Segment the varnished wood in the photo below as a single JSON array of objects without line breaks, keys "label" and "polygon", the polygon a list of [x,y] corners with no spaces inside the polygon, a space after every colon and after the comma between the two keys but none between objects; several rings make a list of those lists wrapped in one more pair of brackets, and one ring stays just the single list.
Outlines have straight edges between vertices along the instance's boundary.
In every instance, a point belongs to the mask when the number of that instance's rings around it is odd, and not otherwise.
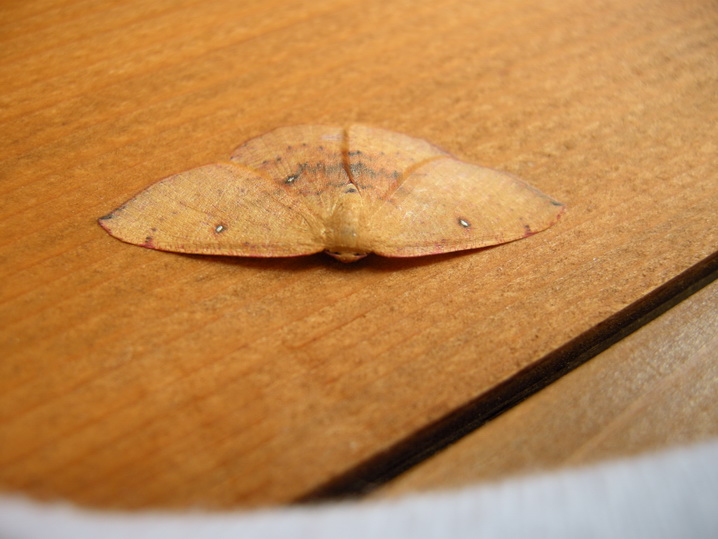
[{"label": "varnished wood", "polygon": [[[322,1],[182,1],[93,3],[81,0],[4,3],[0,20],[0,264],[0,488],[105,507],[229,506],[284,502],[298,498],[505,381],[526,372],[544,356],[585,333],[717,251],[718,147],[710,136],[718,118],[716,99],[717,12],[706,1],[506,2]],[[284,124],[375,125],[429,140],[464,160],[511,172],[568,205],[567,213],[553,229],[522,241],[483,251],[400,262],[371,257],[349,268],[320,256],[275,261],[216,259],[148,251],[114,241],[95,220],[161,177],[223,159],[236,143]]]},{"label": "varnished wood", "polygon": [[453,487],[563,467],[574,466],[702,441],[718,435],[718,286],[715,282],[542,391],[377,492],[377,498],[421,490]]}]

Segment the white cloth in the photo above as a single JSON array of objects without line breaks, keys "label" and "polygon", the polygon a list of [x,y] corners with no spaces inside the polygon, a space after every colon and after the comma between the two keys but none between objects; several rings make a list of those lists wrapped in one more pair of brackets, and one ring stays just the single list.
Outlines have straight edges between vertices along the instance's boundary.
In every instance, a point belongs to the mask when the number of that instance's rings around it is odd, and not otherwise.
[{"label": "white cloth", "polygon": [[0,538],[5,539],[154,539],[210,537],[214,539],[237,538],[357,539],[536,538],[718,538],[718,445],[717,441],[583,468],[519,478],[458,490],[413,495],[390,500],[338,503],[310,506],[275,508],[256,511],[212,513],[188,512],[102,512],[80,509],[67,504],[42,504],[11,497],[0,498]]}]

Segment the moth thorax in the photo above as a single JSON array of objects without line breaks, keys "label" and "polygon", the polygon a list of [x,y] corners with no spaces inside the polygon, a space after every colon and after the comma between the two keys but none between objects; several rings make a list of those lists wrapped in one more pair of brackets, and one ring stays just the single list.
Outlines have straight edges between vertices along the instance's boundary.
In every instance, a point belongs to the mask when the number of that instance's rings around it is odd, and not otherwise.
[{"label": "moth thorax", "polygon": [[364,216],[362,198],[354,186],[349,184],[341,195],[327,224],[325,231],[326,252],[332,256],[344,262],[351,262],[364,257],[370,251],[365,244]]}]

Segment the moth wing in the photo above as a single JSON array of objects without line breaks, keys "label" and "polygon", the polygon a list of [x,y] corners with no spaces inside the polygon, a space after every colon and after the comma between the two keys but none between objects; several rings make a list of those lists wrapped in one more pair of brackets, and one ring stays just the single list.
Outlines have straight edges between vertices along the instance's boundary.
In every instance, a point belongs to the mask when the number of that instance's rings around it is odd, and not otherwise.
[{"label": "moth wing", "polygon": [[351,186],[344,162],[344,128],[316,125],[301,125],[299,126],[281,127],[246,142],[234,150],[230,160],[255,170],[300,198],[307,211],[315,216],[317,220],[325,222],[331,218],[342,192]]},{"label": "moth wing", "polygon": [[324,250],[317,232],[318,225],[296,197],[280,186],[249,168],[228,162],[200,167],[169,177],[154,184],[108,215],[101,218],[100,223],[111,235],[125,242],[159,250],[188,253],[266,257],[295,256],[315,253]]},{"label": "moth wing", "polygon": [[508,174],[452,159],[442,159],[429,162],[414,171],[398,188],[368,219],[370,229],[372,250],[381,255],[395,257],[410,257],[491,246],[523,238],[545,229],[555,223],[563,211],[563,205],[518,179]]},{"label": "moth wing", "polygon": [[445,151],[426,141],[391,131],[357,124],[347,128],[347,157],[348,169],[352,182],[359,190],[367,206],[381,203],[394,192],[415,169],[434,159],[450,157]]}]

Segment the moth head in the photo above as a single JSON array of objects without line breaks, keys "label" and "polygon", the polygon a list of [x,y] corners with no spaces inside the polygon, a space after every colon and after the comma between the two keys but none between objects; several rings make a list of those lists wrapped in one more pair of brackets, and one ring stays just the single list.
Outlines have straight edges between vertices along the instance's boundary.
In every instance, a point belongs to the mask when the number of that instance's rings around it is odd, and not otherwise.
[{"label": "moth head", "polygon": [[367,256],[368,252],[348,251],[326,250],[325,252],[331,256],[342,262],[347,263],[354,262],[363,258]]}]

